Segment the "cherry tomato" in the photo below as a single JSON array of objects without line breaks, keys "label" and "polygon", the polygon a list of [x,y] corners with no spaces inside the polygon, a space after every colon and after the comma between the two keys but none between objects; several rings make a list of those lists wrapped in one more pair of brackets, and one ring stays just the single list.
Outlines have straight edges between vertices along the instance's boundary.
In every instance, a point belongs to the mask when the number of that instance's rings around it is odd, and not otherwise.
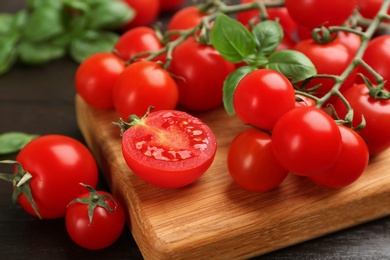
[{"label": "cherry tomato", "polygon": [[[317,70],[317,74],[341,75],[353,60],[354,55],[350,49],[343,43],[337,39],[325,44],[316,43],[313,39],[307,39],[299,42],[293,49],[306,55],[313,63]],[[327,93],[332,89],[334,82],[332,79],[324,78],[313,78],[307,86],[307,88],[311,88],[321,84],[320,88],[316,90],[316,95],[321,97]],[[348,77],[342,85],[340,89],[341,91],[350,87],[355,83],[356,71],[355,69]]]},{"label": "cherry tomato", "polygon": [[[293,20],[285,7],[270,7],[266,9],[269,20],[274,20],[278,19],[284,31],[291,37],[295,32],[297,28],[297,23]],[[258,23],[259,19],[259,10],[255,9],[251,10],[237,13],[237,20],[243,24],[248,26],[252,19],[255,19],[254,24]],[[245,4],[250,3],[256,0],[242,0],[239,4]],[[265,2],[273,2],[271,1],[262,1]]]},{"label": "cherry tomato", "polygon": [[356,0],[330,0],[326,1],[300,0],[285,0],[285,6],[289,13],[296,23],[301,25],[309,29],[313,29],[322,25],[327,26],[337,26],[341,25],[352,15],[354,10],[356,6]]},{"label": "cherry tomato", "polygon": [[[125,225],[125,215],[124,210],[118,199],[111,194],[105,191],[101,191],[91,190],[93,191],[83,193],[70,203],[66,212],[65,221],[67,231],[72,240],[79,245],[85,248],[93,250],[102,249],[111,245],[118,239],[122,232]],[[89,207],[93,208],[92,212],[89,211]]]},{"label": "cherry tomato", "polygon": [[[80,142],[70,137],[59,135],[45,135],[37,138],[26,145],[18,154],[16,160],[23,166],[24,170],[32,175],[29,185],[37,208],[40,215],[43,219],[51,219],[64,217],[68,203],[81,194],[85,192],[84,188],[78,184],[82,182],[95,188],[98,178],[98,170],[96,162],[90,151]],[[35,212],[24,193],[18,197],[18,202],[22,208],[32,215],[37,216]]]},{"label": "cherry tomato", "polygon": [[216,151],[216,139],[210,128],[199,119],[188,114],[182,111],[174,110],[163,110],[158,111],[154,111],[141,119],[141,122],[132,126],[123,133],[122,140],[122,151],[126,162],[130,169],[142,179],[151,184],[165,188],[178,188],[191,184],[204,174],[213,161]]},{"label": "cherry tomato", "polygon": [[221,105],[223,101],[223,94],[222,90],[224,81],[229,74],[235,70],[235,65],[222,57],[213,47],[200,44],[192,37],[190,37],[174,49],[172,55],[172,61],[169,68],[169,72],[175,76],[177,84],[179,88],[179,104],[185,109],[196,111],[208,111]]},{"label": "cherry tomato", "polygon": [[206,14],[202,13],[197,6],[189,6],[181,9],[174,14],[169,21],[168,25],[167,26],[167,30],[183,30],[192,28],[198,25],[201,21],[201,20]]},{"label": "cherry tomato", "polygon": [[154,106],[156,110],[165,109],[174,109],[178,102],[179,93],[177,85],[168,72],[155,63],[148,61],[138,61],[126,67],[126,68],[117,80],[113,90],[113,99],[115,110],[119,113],[122,118],[128,118],[129,115],[135,114],[141,116],[146,112],[149,106]]},{"label": "cherry tomato", "polygon": [[268,69],[258,69],[246,75],[238,84],[235,90],[233,98],[233,103],[236,115],[246,124],[252,125],[261,129],[270,131],[278,119],[284,114],[295,107],[295,95],[293,86],[287,78],[280,73],[276,71]]},{"label": "cherry tomato", "polygon": [[75,75],[74,82],[77,92],[83,99],[87,103],[91,106],[100,109],[110,109],[114,107],[112,99],[112,90],[115,82],[126,66],[123,61],[115,55],[110,53],[98,53],[89,57],[80,64]]},{"label": "cherry tomato", "polygon": [[[163,45],[156,35],[155,31],[152,28],[144,26],[138,26],[140,27],[133,28],[121,35],[114,47],[119,56],[125,61],[127,61],[131,58],[136,54],[147,51],[156,51],[162,49]],[[138,58],[142,58],[146,56],[141,56]]]},{"label": "cherry tomato", "polygon": [[185,4],[186,0],[160,0],[161,2],[161,11],[166,12],[168,12],[176,10],[183,6]]},{"label": "cherry tomato", "polygon": [[283,168],[276,159],[273,153],[271,145],[271,136],[264,132],[253,128],[249,128],[236,136],[231,143],[228,151],[227,162],[229,172],[234,181],[243,188],[255,192],[265,192],[275,188],[288,176],[288,171]]},{"label": "cherry tomato", "polygon": [[365,18],[369,19],[373,19],[377,14],[379,12],[380,8],[383,3],[383,0],[357,0],[358,10],[361,15]]},{"label": "cherry tomato", "polygon": [[321,173],[330,168],[336,161],[341,151],[342,143],[340,131],[337,125],[330,116],[321,110],[315,107],[300,107],[289,111],[280,118],[275,125],[272,134],[272,147],[276,157],[282,166],[290,172],[298,175],[309,176]]},{"label": "cherry tomato", "polygon": [[[373,69],[382,76],[385,81],[390,81],[390,66],[389,68],[390,60],[390,35],[382,35],[371,40],[367,47],[363,56],[363,60]],[[361,67],[359,67],[359,72],[366,76],[372,83],[376,83],[374,78],[371,74]],[[362,83],[361,77],[357,77],[357,82]],[[385,87],[389,89],[387,82]]]},{"label": "cherry tomato", "polygon": [[342,188],[351,184],[357,180],[364,172],[369,162],[369,154],[367,146],[363,138],[354,131],[340,124],[339,127],[342,139],[342,146],[340,154],[335,163],[326,171],[309,177],[314,182],[320,185],[331,188]]},{"label": "cherry tomato", "polygon": [[[369,150],[371,156],[377,155],[390,147],[390,100],[379,100],[370,96],[369,91],[365,84],[358,84],[351,88],[343,92],[342,92],[344,96],[350,104],[354,111],[353,122],[354,127],[358,126],[362,120],[362,116],[364,116],[367,125],[358,133],[366,140]],[[334,105],[335,110],[340,118],[344,118],[347,112],[345,105],[339,100],[337,100]]]},{"label": "cherry tomato", "polygon": [[149,25],[156,21],[160,11],[161,1],[161,0],[121,0],[130,6],[135,12],[135,17],[130,21],[126,24],[122,26],[122,30],[128,30],[135,27],[140,26],[144,26]]},{"label": "cherry tomato", "polygon": [[309,106],[314,107],[316,105],[316,101],[313,99],[309,97],[302,95],[298,95],[300,94],[296,95],[295,106],[296,108],[305,106]]}]

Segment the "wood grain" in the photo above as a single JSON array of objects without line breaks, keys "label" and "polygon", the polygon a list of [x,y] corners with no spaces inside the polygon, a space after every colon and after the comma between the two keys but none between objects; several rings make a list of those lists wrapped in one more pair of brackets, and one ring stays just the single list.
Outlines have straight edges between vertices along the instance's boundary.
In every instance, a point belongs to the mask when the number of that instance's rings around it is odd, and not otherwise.
[{"label": "wood grain", "polygon": [[370,164],[363,176],[352,185],[340,190],[326,189],[314,184],[302,177],[290,176],[275,190],[265,193],[253,193],[242,189],[234,184],[227,171],[226,156],[229,144],[238,133],[246,128],[238,119],[227,115],[222,108],[208,113],[196,115],[211,127],[217,137],[218,147],[216,158],[209,170],[195,184],[179,189],[163,189],[152,186],[141,180],[130,171],[121,155],[121,141],[118,128],[111,123],[120,119],[114,111],[97,110],[88,106],[80,97],[76,96],[76,110],[78,125],[86,141],[99,163],[113,194],[119,197],[127,209],[129,227],[145,259],[221,259],[243,259],[263,254],[385,216],[390,214],[390,176],[388,167],[390,151],[385,152],[371,160]]}]

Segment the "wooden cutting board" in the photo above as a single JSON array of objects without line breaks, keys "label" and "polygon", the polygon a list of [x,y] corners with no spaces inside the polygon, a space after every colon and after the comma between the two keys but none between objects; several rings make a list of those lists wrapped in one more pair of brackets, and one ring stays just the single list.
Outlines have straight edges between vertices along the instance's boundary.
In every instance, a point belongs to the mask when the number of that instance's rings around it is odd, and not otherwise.
[{"label": "wooden cutting board", "polygon": [[114,111],[97,110],[88,106],[80,97],[76,96],[76,113],[79,127],[87,143],[99,163],[113,194],[119,198],[127,209],[129,227],[145,259],[236,259],[249,258],[318,237],[390,214],[390,150],[374,158],[363,176],[351,186],[340,190],[327,189],[316,185],[304,178],[290,175],[277,190],[265,193],[253,193],[242,189],[233,182],[227,171],[226,156],[230,142],[238,133],[246,128],[236,117],[231,117],[221,108],[211,112],[196,115],[209,125],[217,137],[218,147],[215,160],[210,168],[200,179],[190,186],[178,189],[163,189],[152,186],[141,180],[130,171],[121,155],[121,141],[118,128],[111,123],[120,118]]}]

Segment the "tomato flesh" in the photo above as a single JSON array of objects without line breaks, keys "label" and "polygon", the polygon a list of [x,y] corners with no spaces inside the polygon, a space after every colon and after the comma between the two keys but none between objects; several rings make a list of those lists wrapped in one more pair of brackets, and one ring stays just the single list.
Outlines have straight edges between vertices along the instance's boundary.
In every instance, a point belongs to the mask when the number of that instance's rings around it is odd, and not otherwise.
[{"label": "tomato flesh", "polygon": [[135,125],[126,130],[122,138],[122,151],[127,164],[133,172],[145,181],[160,187],[169,188],[175,188],[187,185],[198,179],[210,166],[215,156],[216,150],[216,139],[210,128],[199,119],[181,111],[171,110],[161,110],[150,113],[144,120],[143,123]]}]

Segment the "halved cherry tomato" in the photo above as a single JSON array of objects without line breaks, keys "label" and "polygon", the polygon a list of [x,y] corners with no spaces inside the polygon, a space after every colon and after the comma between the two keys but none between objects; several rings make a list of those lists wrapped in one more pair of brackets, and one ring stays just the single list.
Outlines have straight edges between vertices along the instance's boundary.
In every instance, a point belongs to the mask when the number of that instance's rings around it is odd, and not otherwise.
[{"label": "halved cherry tomato", "polygon": [[199,119],[181,111],[175,110],[161,110],[152,112],[141,118],[133,118],[129,128],[124,133],[122,137],[122,150],[125,161],[131,170],[143,180],[154,185],[165,188],[176,188],[185,186],[191,184],[204,174],[211,164],[215,156],[217,146],[215,137],[211,129]]}]

